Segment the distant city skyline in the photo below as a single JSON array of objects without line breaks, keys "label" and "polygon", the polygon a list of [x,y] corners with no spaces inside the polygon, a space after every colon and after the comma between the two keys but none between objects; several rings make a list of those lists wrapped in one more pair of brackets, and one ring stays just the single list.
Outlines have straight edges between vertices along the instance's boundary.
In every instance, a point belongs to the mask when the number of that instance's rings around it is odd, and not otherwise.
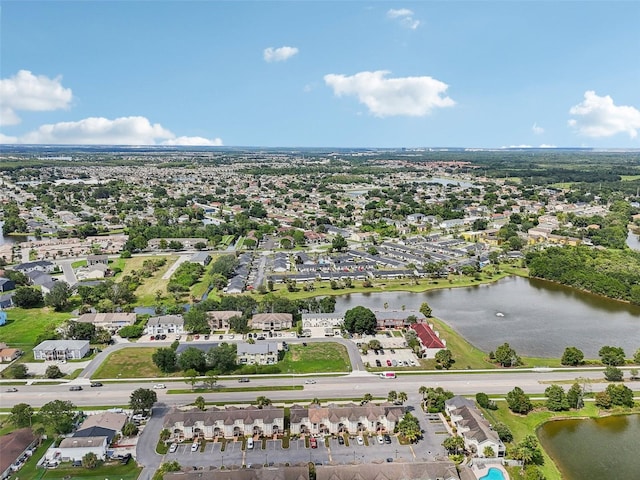
[{"label": "distant city skyline", "polygon": [[640,2],[624,1],[350,1],[117,1],[31,1],[3,0],[0,12],[0,144],[58,144],[387,148],[456,147],[479,148],[640,148]]}]

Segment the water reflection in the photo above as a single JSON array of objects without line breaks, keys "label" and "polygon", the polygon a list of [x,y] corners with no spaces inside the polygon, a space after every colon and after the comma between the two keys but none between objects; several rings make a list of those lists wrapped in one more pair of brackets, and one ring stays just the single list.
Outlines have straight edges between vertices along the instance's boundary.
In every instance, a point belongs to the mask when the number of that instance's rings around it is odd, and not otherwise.
[{"label": "water reflection", "polygon": [[521,355],[545,357],[560,357],[567,346],[575,346],[581,349],[588,358],[597,358],[599,349],[606,344],[624,347],[627,354],[632,354],[637,348],[637,332],[640,325],[640,308],[578,291],[545,281],[510,276],[493,284],[475,286],[467,288],[450,288],[421,293],[403,292],[390,292],[346,295],[336,298],[336,312],[343,312],[358,305],[362,305],[374,310],[383,310],[386,303],[389,309],[419,309],[422,302],[428,302],[432,308],[435,316],[444,320],[475,346],[486,352],[493,350],[502,343],[509,342]]},{"label": "water reflection", "polygon": [[615,478],[619,480],[636,480],[640,471],[640,458],[637,454],[637,445],[640,440],[640,415],[616,416],[595,419],[575,420],[577,419],[556,421],[547,423],[538,430],[538,435],[542,444],[558,466],[564,478],[570,480],[600,480],[604,478]]}]

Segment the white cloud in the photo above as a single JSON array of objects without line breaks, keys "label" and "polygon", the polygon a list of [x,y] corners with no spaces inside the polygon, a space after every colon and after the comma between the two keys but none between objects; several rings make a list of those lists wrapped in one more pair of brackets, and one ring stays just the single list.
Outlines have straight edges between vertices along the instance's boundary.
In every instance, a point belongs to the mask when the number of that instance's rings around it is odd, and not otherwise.
[{"label": "white cloud", "polygon": [[161,142],[163,145],[186,146],[222,146],[223,144],[221,138],[216,138],[212,140],[201,137],[192,137],[183,136]]},{"label": "white cloud", "polygon": [[537,125],[537,122],[533,124],[532,129],[533,133],[538,135],[544,133],[544,128]]},{"label": "white cloud", "polygon": [[399,116],[424,116],[430,113],[433,109],[454,106],[455,102],[449,97],[444,95],[449,85],[428,76],[395,78],[385,78],[389,71],[364,71],[351,76],[347,76],[339,74],[329,74],[324,76],[325,83],[332,88],[336,96],[351,95],[357,96],[360,103],[366,105],[371,113],[376,117]]},{"label": "white cloud", "polygon": [[295,55],[299,52],[298,48],[294,47],[286,46],[281,47],[277,48],[270,47],[265,49],[263,53],[264,60],[267,62],[274,62],[285,61]]},{"label": "white cloud", "polygon": [[391,19],[397,20],[402,27],[407,28],[413,30],[417,29],[420,24],[420,21],[413,18],[414,12],[411,10],[404,8],[400,9],[391,9],[387,11],[387,17]]},{"label": "white cloud", "polygon": [[0,133],[0,144],[12,144],[17,143],[18,140],[17,137],[9,136]]},{"label": "white cloud", "polygon": [[61,76],[51,79],[43,75],[33,75],[29,70],[20,70],[15,76],[5,79],[0,79],[0,125],[14,125],[20,123],[20,118],[15,111],[48,111],[67,108],[73,98],[72,90],[61,85]]},{"label": "white cloud", "polygon": [[159,124],[151,124],[147,118],[139,116],[117,118],[112,120],[100,117],[92,117],[73,122],[65,122],[43,125],[36,130],[28,133],[18,138],[12,137],[5,137],[5,143],[40,144],[94,144],[117,145],[154,145],[158,143],[168,145],[222,145],[222,140],[218,138],[212,140],[200,137],[178,137],[173,133]]},{"label": "white cloud", "polygon": [[557,148],[557,146],[555,145],[546,144],[542,144],[538,147],[541,148]]},{"label": "white cloud", "polygon": [[621,133],[626,133],[632,138],[636,137],[640,128],[640,110],[631,106],[618,106],[614,104],[613,100],[609,95],[600,97],[593,91],[586,91],[584,95],[584,101],[572,107],[568,113],[577,117],[569,120],[568,124],[576,129],[579,134],[591,137],[609,137]]}]

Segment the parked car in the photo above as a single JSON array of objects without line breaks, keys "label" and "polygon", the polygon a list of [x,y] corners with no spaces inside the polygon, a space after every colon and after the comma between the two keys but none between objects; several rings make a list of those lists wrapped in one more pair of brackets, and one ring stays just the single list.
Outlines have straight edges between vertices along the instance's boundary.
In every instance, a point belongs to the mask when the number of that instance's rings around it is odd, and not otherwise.
[{"label": "parked car", "polygon": [[341,435],[339,435],[338,438],[338,442],[340,445],[344,445],[345,443],[344,437]]},{"label": "parked car", "polygon": [[390,435],[386,434],[385,433],[384,438],[385,444],[391,444],[391,439]]},{"label": "parked car", "polygon": [[150,341],[154,341],[155,340],[155,336],[153,335],[150,336]]},{"label": "parked car", "polygon": [[199,443],[198,442],[194,442],[191,447],[191,452],[195,452],[197,451],[199,447]]},{"label": "parked car", "polygon": [[158,383],[153,385],[153,389],[166,389],[166,385],[161,383]]},{"label": "parked car", "polygon": [[311,437],[310,440],[310,446],[312,449],[316,449],[318,447],[317,440],[315,437]]},{"label": "parked car", "polygon": [[364,440],[362,436],[358,436],[357,439],[357,444],[361,446],[364,445]]},{"label": "parked car", "polygon": [[82,386],[78,385],[72,385],[74,386],[70,386],[69,389],[71,391],[79,391],[83,390]]},{"label": "parked car", "polygon": [[177,443],[173,443],[170,445],[169,452],[170,453],[175,453],[178,447],[178,445]]},{"label": "parked car", "polygon": [[181,339],[181,335],[177,335],[176,338],[176,340],[180,340]]},{"label": "parked car", "polygon": [[160,340],[166,340],[167,337],[166,334],[162,334],[160,337]]},{"label": "parked car", "polygon": [[384,437],[382,435],[378,435],[377,440],[378,444],[382,445],[383,443],[384,445]]},{"label": "parked car", "polygon": [[386,362],[387,366],[392,366],[392,361],[389,359],[387,359]]},{"label": "parked car", "polygon": [[82,461],[80,460],[75,460],[72,462],[72,466],[75,467],[82,467]]},{"label": "parked car", "polygon": [[375,362],[377,367],[381,367],[382,365],[379,359],[376,359]]},{"label": "parked car", "polygon": [[120,463],[125,465],[129,462],[132,457],[133,456],[129,453],[127,454],[126,454],[120,459]]},{"label": "parked car", "polygon": [[93,387],[101,387],[104,385],[100,382],[91,382],[90,386]]}]

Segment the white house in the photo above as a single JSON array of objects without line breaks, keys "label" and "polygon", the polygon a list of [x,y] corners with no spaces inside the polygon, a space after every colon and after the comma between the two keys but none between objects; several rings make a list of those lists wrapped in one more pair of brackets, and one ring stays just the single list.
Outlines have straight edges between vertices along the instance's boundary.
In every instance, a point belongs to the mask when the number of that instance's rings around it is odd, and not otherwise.
[{"label": "white house", "polygon": [[89,351],[89,340],[45,340],[33,349],[35,359],[40,360],[63,360],[82,359]]},{"label": "white house", "polygon": [[81,460],[86,454],[92,452],[101,460],[105,460],[106,456],[108,441],[106,436],[98,436],[96,437],[72,437],[63,439],[60,444],[54,451],[59,453],[58,457],[64,461],[74,461]]},{"label": "white house", "polygon": [[237,343],[237,352],[236,356],[238,364],[247,364],[252,365],[256,364],[263,365],[272,365],[278,363],[278,344],[274,342],[260,342],[253,344],[242,342]]},{"label": "white house", "polygon": [[184,320],[182,315],[161,315],[163,316],[151,317],[147,322],[145,332],[146,334],[153,335],[171,333],[175,333],[180,334],[185,333],[184,328]]}]

